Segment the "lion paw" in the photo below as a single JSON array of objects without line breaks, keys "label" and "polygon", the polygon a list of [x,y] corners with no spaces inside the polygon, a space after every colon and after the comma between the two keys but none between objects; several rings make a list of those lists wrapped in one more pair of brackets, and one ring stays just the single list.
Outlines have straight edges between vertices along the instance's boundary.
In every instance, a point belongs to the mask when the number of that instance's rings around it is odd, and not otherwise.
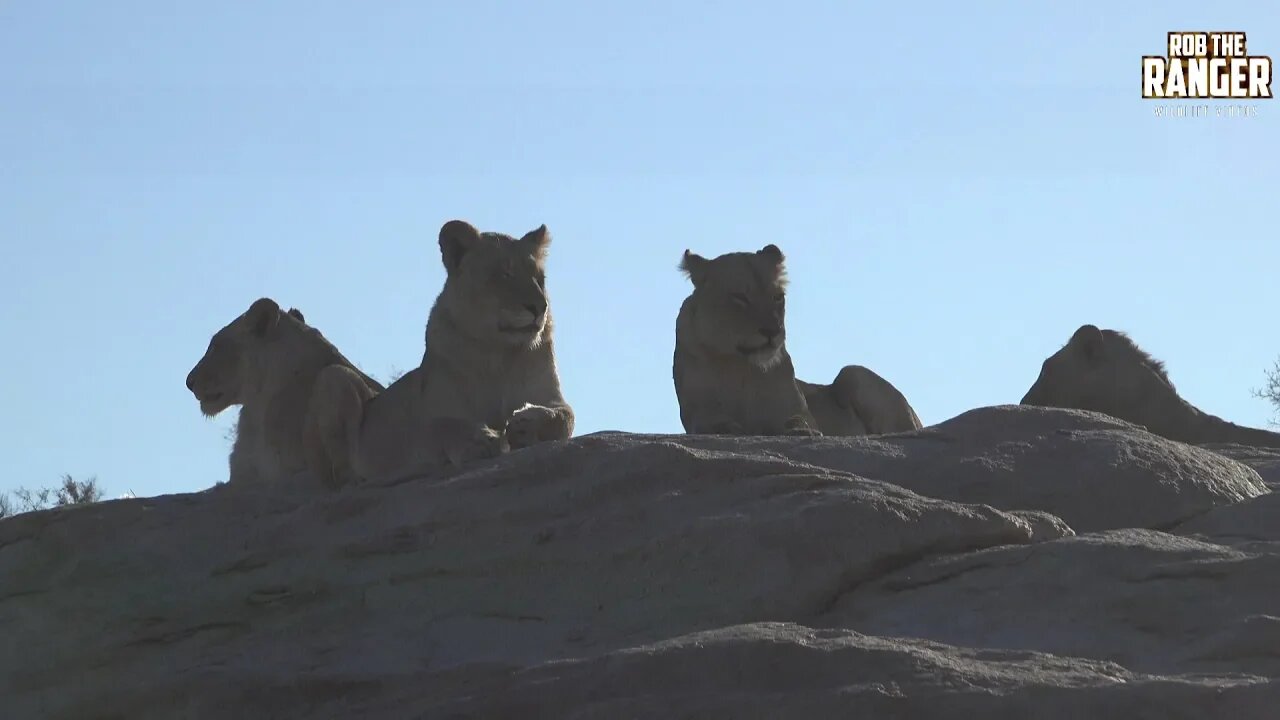
[{"label": "lion paw", "polygon": [[529,405],[515,412],[507,424],[505,432],[506,440],[512,450],[530,446],[555,435],[555,429],[559,426],[559,421],[556,411],[546,407]]}]

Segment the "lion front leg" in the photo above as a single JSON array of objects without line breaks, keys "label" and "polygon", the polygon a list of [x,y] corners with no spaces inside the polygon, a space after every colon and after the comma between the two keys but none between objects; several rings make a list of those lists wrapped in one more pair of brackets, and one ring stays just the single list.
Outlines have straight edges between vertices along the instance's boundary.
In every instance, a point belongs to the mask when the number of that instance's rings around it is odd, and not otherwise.
[{"label": "lion front leg", "polygon": [[314,385],[304,426],[303,442],[308,468],[323,484],[332,489],[357,482],[362,479],[356,470],[354,461],[358,448],[359,438],[366,402],[376,394],[357,373],[345,366],[331,365],[320,372]]},{"label": "lion front leg", "polygon": [[574,425],[574,416],[572,410],[566,405],[547,407],[528,403],[513,413],[505,428],[506,440],[512,450],[530,446],[542,442],[567,439],[572,436]]}]

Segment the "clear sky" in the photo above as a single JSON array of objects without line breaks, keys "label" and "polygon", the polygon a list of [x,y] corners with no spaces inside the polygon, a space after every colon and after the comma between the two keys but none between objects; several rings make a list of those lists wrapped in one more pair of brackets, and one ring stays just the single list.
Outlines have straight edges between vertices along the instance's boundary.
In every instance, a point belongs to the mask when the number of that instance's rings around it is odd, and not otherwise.
[{"label": "clear sky", "polygon": [[581,434],[601,430],[680,431],[671,367],[675,315],[690,287],[675,267],[685,247],[707,255],[778,244],[789,258],[788,344],[801,378],[827,383],[844,363],[867,364],[902,389],[927,425],[974,407],[1019,401],[1049,356],[1084,322],[1124,330],[1164,361],[1185,398],[1232,421],[1263,427],[1270,408],[1250,395],[1280,351],[1276,280],[1280,257],[1274,223],[1280,176],[1280,100],[1259,101],[1255,118],[1158,118],[1140,95],[1140,56],[1162,53],[1169,29],[1244,30],[1252,53],[1280,58],[1280,6],[1273,2],[1048,3],[646,2],[424,2],[117,3],[0,2],[0,237],[2,252],[0,490],[55,483],[60,474],[97,475],[110,495],[192,491],[225,479],[233,412],[208,422],[183,384],[212,334],[261,295],[296,307],[366,371],[383,379],[420,361],[426,315],[444,279],[435,237],[452,217],[516,236],[546,222],[554,238],[548,272],[562,382]]}]

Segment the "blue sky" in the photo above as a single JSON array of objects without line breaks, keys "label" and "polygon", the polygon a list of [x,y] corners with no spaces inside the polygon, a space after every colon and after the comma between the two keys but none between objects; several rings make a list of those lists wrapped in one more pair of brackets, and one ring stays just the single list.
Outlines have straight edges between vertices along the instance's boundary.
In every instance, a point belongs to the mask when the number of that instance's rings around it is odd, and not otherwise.
[{"label": "blue sky", "polygon": [[1263,100],[1253,118],[1158,118],[1139,96],[1141,55],[1161,53],[1168,29],[1244,30],[1252,53],[1280,58],[1280,9],[1273,3],[1033,3],[940,4],[825,2],[581,2],[0,3],[0,231],[4,264],[0,490],[54,483],[60,474],[97,475],[111,495],[199,490],[225,478],[231,413],[205,421],[183,382],[213,333],[263,294],[300,310],[353,360],[380,379],[419,362],[426,315],[444,279],[435,238],[442,222],[464,217],[483,229],[519,234],[546,222],[554,236],[549,273],[562,381],[582,433],[608,429],[680,431],[670,368],[676,311],[690,288],[675,266],[686,246],[706,255],[778,244],[789,257],[788,343],[801,378],[826,382],[846,363],[866,364],[900,387],[928,425],[978,406],[1018,401],[1049,356],[1085,321],[1128,331],[1167,366],[1187,399],[1238,423],[1265,426],[1270,408],[1250,395],[1280,351],[1276,288],[1280,249],[1274,230],[1280,103]]}]

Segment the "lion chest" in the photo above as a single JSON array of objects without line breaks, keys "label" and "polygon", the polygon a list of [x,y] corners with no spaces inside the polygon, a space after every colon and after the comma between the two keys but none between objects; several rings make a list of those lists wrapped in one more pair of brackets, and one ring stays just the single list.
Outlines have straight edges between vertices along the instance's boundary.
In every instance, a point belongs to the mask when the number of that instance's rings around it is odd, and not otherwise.
[{"label": "lion chest", "polygon": [[543,401],[538,390],[541,375],[535,369],[516,363],[490,362],[478,361],[466,367],[439,372],[428,371],[427,380],[426,406],[432,414],[463,417],[480,421],[494,428],[504,427],[514,411],[531,402],[536,403]]},{"label": "lion chest", "polygon": [[301,423],[294,413],[277,412],[273,403],[263,407],[248,405],[242,407],[237,424],[236,436],[230,459],[232,481],[250,481],[256,483],[279,483],[305,468],[305,464],[301,450]]},{"label": "lion chest", "polygon": [[696,367],[686,369],[688,390],[694,401],[694,414],[706,422],[732,421],[749,433],[769,434],[779,431],[788,418],[804,411],[799,392],[789,374],[775,369],[765,371],[745,366],[696,363]]}]

